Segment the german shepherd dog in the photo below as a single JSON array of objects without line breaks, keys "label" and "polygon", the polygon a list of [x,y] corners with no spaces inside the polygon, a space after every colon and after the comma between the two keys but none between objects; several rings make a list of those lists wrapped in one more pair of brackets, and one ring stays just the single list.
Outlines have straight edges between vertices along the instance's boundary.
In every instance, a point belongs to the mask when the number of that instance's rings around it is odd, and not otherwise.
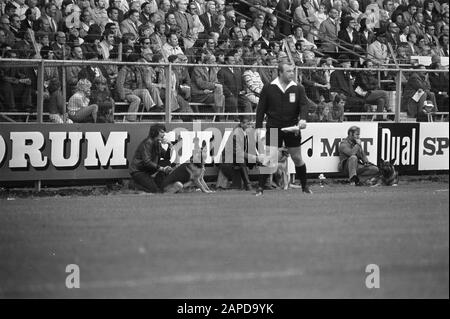
[{"label": "german shepherd dog", "polygon": [[278,159],[278,163],[276,172],[272,174],[274,175],[272,177],[273,179],[273,183],[278,187],[284,190],[288,190],[290,183],[290,177],[288,171],[288,161],[289,153],[286,148],[280,148],[279,150]]},{"label": "german shepherd dog", "polygon": [[182,188],[186,188],[190,186],[195,186],[199,188],[202,192],[207,193],[211,193],[213,192],[208,186],[204,180],[205,167],[204,166],[204,161],[207,156],[206,141],[203,141],[202,146],[198,152],[194,150],[189,162],[186,162],[176,167],[164,180],[162,184],[164,192],[169,191],[169,189],[176,183],[182,184]]},{"label": "german shepherd dog", "polygon": [[398,173],[395,168],[394,164],[396,160],[397,159],[394,159],[390,161],[386,161],[382,159],[380,159],[380,163],[382,163],[378,166],[379,170],[379,175],[376,179],[376,182],[374,186],[384,185],[385,186],[397,186],[399,181]]}]

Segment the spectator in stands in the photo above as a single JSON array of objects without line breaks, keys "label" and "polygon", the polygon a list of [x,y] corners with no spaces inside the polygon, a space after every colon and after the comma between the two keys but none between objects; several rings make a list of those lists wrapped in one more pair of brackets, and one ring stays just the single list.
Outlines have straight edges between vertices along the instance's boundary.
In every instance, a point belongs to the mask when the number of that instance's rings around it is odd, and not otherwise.
[{"label": "spectator in stands", "polygon": [[264,85],[258,72],[257,66],[258,64],[256,57],[248,57],[245,64],[249,66],[243,73],[244,86],[246,90],[246,96],[252,104],[257,105],[259,102],[259,97],[262,89]]},{"label": "spectator in stands", "polygon": [[188,38],[193,31],[194,25],[194,21],[191,14],[186,12],[188,4],[188,0],[178,0],[178,2],[176,2],[176,10],[174,13],[175,19],[178,26],[180,27],[181,31],[181,37],[184,38]]},{"label": "spectator in stands", "polygon": [[338,35],[340,28],[338,21],[338,12],[334,7],[329,11],[329,15],[328,19],[323,22],[320,26],[319,32],[323,37],[323,39],[321,47],[321,51],[330,54],[335,54],[337,51],[337,46],[333,43],[336,43],[338,39]]},{"label": "spectator in stands", "polygon": [[[71,95],[76,92],[74,90],[79,78],[78,79],[79,73],[82,69],[82,65],[71,65],[66,68],[66,73],[67,95]],[[79,61],[84,59],[83,52],[80,46],[74,46],[71,52],[70,60],[75,60]]]},{"label": "spectator in stands", "polygon": [[120,29],[120,24],[119,15],[120,9],[117,8],[113,6],[111,6],[107,9],[108,19],[104,25],[105,31],[106,29],[106,25],[110,23],[113,23],[115,27],[114,26],[115,35],[120,38],[122,37],[122,35]]},{"label": "spectator in stands", "polygon": [[331,111],[330,110],[332,121],[337,122],[343,122],[344,120],[344,109],[346,102],[345,96],[341,94],[336,94],[333,101]]},{"label": "spectator in stands", "polygon": [[[259,68],[257,72],[261,75],[260,76],[264,86],[265,85],[273,81],[277,76],[277,68]],[[265,65],[277,67],[278,65],[278,60],[276,55],[268,55],[265,60]]]},{"label": "spectator in stands", "polygon": [[[242,79],[242,74],[240,68],[233,68],[232,66],[236,64],[235,57],[236,52],[234,50],[227,52],[225,59],[225,63],[231,67],[224,67],[220,69],[217,76],[219,81],[223,87],[223,93],[225,97],[225,113],[234,113],[238,112],[243,113],[248,113],[252,112],[252,107],[250,102],[246,96]],[[237,119],[236,116],[232,116],[228,119]]]},{"label": "spectator in stands", "polygon": [[348,129],[348,137],[341,142],[339,146],[339,158],[338,170],[348,176],[349,178],[350,185],[359,186],[363,185],[358,177],[363,176],[369,178],[378,175],[379,172],[378,167],[370,163],[361,144],[360,133],[360,128],[356,126],[353,126]]},{"label": "spectator in stands", "polygon": [[367,50],[367,54],[368,58],[372,60],[376,65],[381,65],[387,63],[388,63],[388,48],[386,44],[386,34],[382,32],[378,32],[376,35],[376,40],[368,46]]},{"label": "spectator in stands", "polygon": [[9,18],[10,20],[10,30],[12,33],[15,39],[15,41],[18,41],[20,38],[20,29],[21,21],[19,17],[19,16],[14,14]]},{"label": "spectator in stands", "polygon": [[[130,164],[130,174],[135,184],[136,188],[151,193],[161,192],[160,187],[165,176],[169,174],[172,170],[171,166],[159,166],[164,162],[169,162],[171,154],[171,144],[168,144],[167,151],[162,147],[161,142],[163,141],[166,130],[165,126],[161,124],[155,124],[150,127],[149,135],[139,145],[135,152],[132,160]],[[165,159],[162,162],[161,159]]]},{"label": "spectator in stands", "polygon": [[193,31],[199,34],[203,33],[205,30],[205,29],[199,17],[200,13],[197,5],[195,1],[193,1],[189,3],[188,7],[188,11],[191,15],[193,20]]},{"label": "spectator in stands", "polygon": [[216,5],[214,1],[208,1],[206,4],[206,9],[205,13],[201,14],[199,18],[204,27],[205,32],[209,34],[213,29],[214,25],[216,24],[217,16],[216,9]]},{"label": "spectator in stands", "polygon": [[91,9],[91,14],[92,18],[96,24],[100,26],[103,30],[105,24],[107,23],[109,18],[107,13],[105,0],[94,0],[94,7],[95,8]]},{"label": "spectator in stands", "polygon": [[[59,74],[58,67],[51,66],[47,66],[45,67],[44,68],[44,88],[49,86],[48,85],[49,81],[54,78],[59,79]],[[48,46],[44,46],[40,51],[40,56],[42,59],[49,60],[55,60],[55,55],[52,49]]]},{"label": "spectator in stands", "polygon": [[439,55],[445,57],[449,57],[449,36],[447,35],[441,35],[439,39],[440,48],[439,51]]},{"label": "spectator in stands", "polygon": [[423,14],[419,12],[416,12],[414,15],[414,21],[412,25],[410,27],[411,32],[413,32],[418,36],[425,36],[425,27],[424,23]]},{"label": "spectator in stands", "polygon": [[161,53],[162,55],[162,48],[163,46],[166,42],[165,29],[165,25],[163,22],[159,21],[155,23],[155,29],[154,33],[150,35],[151,48],[154,53]]},{"label": "spectator in stands", "polygon": [[74,122],[68,118],[67,112],[65,108],[65,103],[62,92],[60,83],[58,78],[54,78],[49,81],[48,88],[49,96],[48,103],[49,117],[51,122],[58,124],[67,123],[69,124]]},{"label": "spectator in stands", "polygon": [[[345,95],[346,101],[345,110],[352,112],[365,112],[364,98],[357,95],[355,91],[353,86],[355,80],[351,72],[342,70],[335,70],[331,75],[330,79],[330,83],[331,87],[330,91]],[[350,68],[351,62],[347,55],[341,55],[338,59],[340,62],[342,68]],[[349,120],[360,120],[360,116],[348,116]]]},{"label": "spectator in stands", "polygon": [[167,42],[162,46],[161,51],[162,54],[166,61],[168,61],[168,57],[172,55],[184,54],[178,43],[178,38],[177,33],[173,32],[167,36]]},{"label": "spectator in stands", "polygon": [[435,26],[432,24],[430,24],[426,26],[426,33],[424,37],[425,40],[428,45],[432,47],[438,47],[439,45],[439,41],[435,34]]},{"label": "spectator in stands", "polygon": [[404,27],[400,27],[399,37],[400,43],[404,43],[408,42],[408,39],[407,39],[410,32],[410,27],[407,25],[402,26]]},{"label": "spectator in stands", "polygon": [[[404,113],[406,111],[409,117],[416,118],[417,121],[428,121],[427,113],[431,110],[429,110],[425,107],[426,103],[425,103],[428,99],[437,111],[437,107],[435,96],[433,92],[431,92],[431,86],[429,81],[428,81],[426,72],[413,72],[409,77],[407,83],[404,88],[402,98],[401,109]],[[425,70],[425,66],[419,65],[414,68]]]},{"label": "spectator in stands", "polygon": [[244,38],[248,35],[246,25],[247,25],[247,21],[244,17],[240,17],[239,19],[238,17],[238,26],[241,30],[242,34]]},{"label": "spectator in stands", "polygon": [[132,33],[135,37],[136,40],[139,36],[138,29],[141,24],[142,24],[139,20],[140,14],[139,16],[139,11],[132,9],[128,12],[128,17],[122,21],[120,25],[120,29],[122,34],[123,35],[127,33]]},{"label": "spectator in stands", "polygon": [[111,96],[111,92],[109,91],[106,79],[101,77],[96,78],[94,83],[94,87],[91,94],[91,101],[98,106],[97,123],[114,123],[114,108],[115,104],[114,100]]},{"label": "spectator in stands", "polygon": [[263,26],[264,22],[263,18],[260,16],[259,16],[255,18],[255,19],[252,27],[247,30],[248,35],[249,35],[252,37],[253,41],[257,41],[262,35]]},{"label": "spectator in stands", "polygon": [[70,98],[68,104],[68,113],[69,117],[74,123],[92,122],[93,120],[94,124],[97,120],[98,105],[94,104],[90,104],[90,100],[89,97],[91,93],[91,82],[86,79],[82,79],[77,82],[75,93]]},{"label": "spectator in stands", "polygon": [[355,21],[359,21],[361,16],[364,14],[359,10],[359,4],[357,0],[350,0],[349,3],[349,7],[347,11],[348,15],[350,15]]},{"label": "spectator in stands", "polygon": [[404,23],[407,25],[411,26],[414,22],[414,16],[417,11],[417,7],[415,2],[410,2],[407,7],[407,11],[404,11],[403,14]]},{"label": "spectator in stands", "polygon": [[[217,72],[218,74],[217,68],[209,66],[205,66],[199,65],[194,68],[191,75],[192,87],[191,86],[192,102],[201,103],[205,103],[212,106],[213,112],[217,113],[219,112],[223,112],[224,108],[223,84],[218,83]],[[215,57],[204,50],[198,58],[198,62],[205,64],[215,63]]]},{"label": "spectator in stands", "polygon": [[10,18],[6,15],[4,15],[0,17],[0,29],[4,31],[5,35],[5,43],[10,46],[12,46],[16,40],[14,35],[10,28],[10,24],[11,18]]},{"label": "spectator in stands", "polygon": [[[447,71],[447,73],[439,72],[434,72],[430,71],[429,76],[429,81],[431,86],[431,90],[435,95],[437,106],[440,112],[449,112],[449,75]],[[449,70],[441,64],[439,56],[432,56],[432,63],[429,68],[432,70]]]},{"label": "spectator in stands", "polygon": [[[340,41],[341,48],[340,46],[339,51],[340,53],[348,55],[353,61],[354,67],[357,67],[358,63],[358,55],[350,54],[349,52],[355,52],[360,54],[364,54],[364,50],[363,50],[358,32],[356,31],[357,21],[351,16],[345,16],[342,25],[343,29],[340,30],[338,34],[338,38]],[[348,49],[344,50],[343,48]]]},{"label": "spectator in stands", "polygon": [[[387,92],[381,89],[378,80],[376,71],[370,70],[366,71],[359,71],[357,74],[355,84],[356,87],[355,92],[361,97],[365,99],[365,103],[370,105],[375,104],[377,105],[376,112],[381,112],[385,111],[390,112],[393,110],[389,104],[389,96]],[[366,60],[363,64],[365,68],[371,69],[375,66],[371,60]],[[377,116],[377,120],[381,120],[384,118],[381,116]]]},{"label": "spectator in stands", "polygon": [[[309,99],[316,103],[320,101],[321,97],[325,97],[326,100],[329,100],[329,93],[330,85],[326,81],[324,73],[322,69],[307,69],[301,70],[302,78],[302,83],[305,88],[305,92],[306,92]],[[317,62],[315,58],[314,53],[307,51],[304,55],[304,62],[303,66],[308,67],[317,67]]]},{"label": "spectator in stands", "polygon": [[[129,65],[125,65],[120,70],[117,78],[116,89],[121,100],[124,100],[130,103],[128,111],[130,113],[137,113],[142,100],[144,108],[148,111],[156,105],[145,86],[145,82],[136,66]],[[129,62],[135,62],[140,58],[135,54],[130,54],[127,60]],[[131,122],[135,122],[137,118],[135,114],[127,115],[127,121]]]},{"label": "spectator in stands", "polygon": [[400,30],[397,24],[392,22],[388,24],[388,30],[386,34],[386,40],[388,44],[389,42],[394,50],[395,50],[401,42],[400,37]]},{"label": "spectator in stands", "polygon": [[53,34],[54,33],[60,31],[60,22],[62,18],[61,14],[57,7],[54,3],[49,2],[45,5],[44,9],[44,13],[43,11],[40,18],[45,18],[49,21],[50,25],[50,28]]},{"label": "spectator in stands", "polygon": [[68,60],[70,57],[71,48],[66,44],[66,35],[62,32],[57,32],[56,35],[54,44],[52,45],[52,49],[54,50],[56,58],[60,60]]},{"label": "spectator in stands", "polygon": [[[82,10],[80,17],[80,27],[79,29],[80,33],[80,37],[85,38],[88,34],[91,27],[91,26],[95,24],[94,20],[93,20],[89,9],[86,8]],[[101,30],[99,27],[99,32],[101,32]]]},{"label": "spectator in stands", "polygon": [[21,21],[20,32],[20,37],[23,38],[23,34],[28,31],[29,28],[33,31],[37,31],[38,24],[36,22],[36,10],[31,8],[28,8],[25,12],[25,19]]},{"label": "spectator in stands", "polygon": [[301,0],[301,4],[295,10],[293,17],[293,22],[299,24],[302,28],[304,32],[306,39],[314,44],[314,36],[315,32],[320,26],[319,21],[315,15],[315,10],[311,3],[311,0]]}]

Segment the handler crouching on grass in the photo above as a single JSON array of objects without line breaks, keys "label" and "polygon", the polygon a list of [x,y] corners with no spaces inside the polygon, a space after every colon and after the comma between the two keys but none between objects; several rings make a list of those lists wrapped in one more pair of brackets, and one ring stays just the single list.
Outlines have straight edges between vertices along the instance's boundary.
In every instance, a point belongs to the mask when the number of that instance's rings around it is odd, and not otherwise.
[{"label": "handler crouching on grass", "polygon": [[379,174],[379,170],[378,167],[368,161],[367,157],[361,145],[360,134],[360,128],[356,126],[351,126],[348,130],[348,135],[346,139],[343,139],[339,146],[339,153],[340,161],[338,166],[338,170],[349,176],[350,185],[360,186],[364,185],[360,180],[359,176],[363,176],[368,178],[373,177]]},{"label": "handler crouching on grass", "polygon": [[[307,184],[307,179],[306,166],[301,154],[301,135],[300,130],[306,127],[305,119],[307,118],[308,104],[304,87],[294,82],[294,64],[287,62],[281,62],[278,67],[278,77],[269,84],[265,85],[261,92],[256,114],[256,127],[259,137],[265,115],[267,116],[266,129],[266,153],[270,158],[269,163],[267,168],[263,168],[263,174],[260,175],[259,186],[256,195],[261,195],[266,184],[269,185],[270,174],[275,172],[278,155],[278,148],[282,146],[283,141],[295,165],[296,176],[300,181],[302,187],[303,193],[312,193]],[[271,145],[270,134],[277,134],[277,145]],[[298,126],[296,130],[283,131],[282,128]]]},{"label": "handler crouching on grass", "polygon": [[[130,165],[130,174],[138,189],[144,190],[145,192],[154,193],[160,192],[161,185],[164,179],[172,170],[171,166],[160,166],[160,159],[163,158],[164,163],[170,163],[170,158],[172,146],[169,142],[167,150],[162,147],[162,142],[164,142],[164,137],[166,130],[165,126],[161,124],[156,124],[150,127],[149,136],[140,143],[135,153],[132,161]],[[166,189],[165,192],[176,192],[180,190],[179,185],[175,184],[172,189]]]}]

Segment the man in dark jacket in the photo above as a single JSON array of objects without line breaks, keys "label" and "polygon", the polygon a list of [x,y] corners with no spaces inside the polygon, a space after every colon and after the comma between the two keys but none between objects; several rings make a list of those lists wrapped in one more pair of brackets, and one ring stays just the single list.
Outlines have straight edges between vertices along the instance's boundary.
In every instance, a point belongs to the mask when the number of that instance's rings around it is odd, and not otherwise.
[{"label": "man in dark jacket", "polygon": [[[252,112],[251,104],[247,97],[245,96],[245,92],[242,81],[242,74],[239,68],[234,68],[230,66],[237,64],[235,62],[235,56],[236,52],[237,51],[233,50],[228,52],[225,58],[226,65],[231,65],[227,68],[221,68],[218,72],[217,76],[219,81],[223,86],[223,93],[225,97],[225,112],[235,113],[238,111],[241,113],[248,113]],[[236,118],[235,116],[232,116],[232,120]]]},{"label": "man in dark jacket", "polygon": [[[163,158],[165,162],[169,162],[171,151],[171,144],[169,143],[166,151],[162,146],[162,144],[166,130],[165,126],[161,124],[156,124],[150,127],[149,136],[140,143],[130,164],[130,174],[137,188],[144,190],[146,192],[153,193],[160,192],[161,185],[165,176],[169,174],[173,169],[169,166],[160,166],[160,159]],[[179,189],[165,190],[173,193],[179,191]],[[174,187],[178,186],[176,183]]]},{"label": "man in dark jacket", "polygon": [[[301,138],[300,129],[306,128],[306,121],[308,109],[308,103],[304,87],[293,81],[294,77],[294,64],[287,62],[281,62],[278,68],[278,77],[269,84],[264,86],[261,92],[256,114],[256,129],[261,129],[262,127],[264,116],[267,116],[266,129],[266,153],[269,159],[268,168],[261,175],[257,195],[261,195],[264,185],[267,185],[267,181],[270,177],[269,173],[273,173],[276,169],[276,164],[278,160],[278,148],[284,145],[288,150],[295,165],[296,174],[301,183],[302,189],[304,193],[312,193],[307,185],[306,170],[306,166],[301,154]],[[271,134],[274,142],[271,141]],[[288,130],[282,128],[289,128]]]},{"label": "man in dark jacket", "polygon": [[[346,99],[345,111],[356,112],[365,112],[365,108],[364,99],[356,94],[353,85],[355,80],[353,76],[350,71],[342,70],[335,70],[331,75],[330,80],[331,92],[336,92],[336,93],[345,95]],[[337,59],[340,60],[342,68],[350,68],[351,64],[349,59],[347,55],[342,55]],[[350,120],[359,121],[362,116],[349,116],[348,119]]]}]

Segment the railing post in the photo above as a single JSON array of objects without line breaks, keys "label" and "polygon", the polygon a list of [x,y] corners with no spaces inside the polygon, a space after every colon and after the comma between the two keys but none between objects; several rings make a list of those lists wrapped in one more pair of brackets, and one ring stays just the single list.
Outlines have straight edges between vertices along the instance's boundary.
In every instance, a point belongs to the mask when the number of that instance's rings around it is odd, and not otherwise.
[{"label": "railing post", "polygon": [[400,120],[400,112],[402,97],[402,71],[401,68],[398,72],[396,84],[396,96],[395,115],[395,123],[398,123]]},{"label": "railing post", "polygon": [[44,60],[41,59],[39,63],[38,64],[38,76],[37,85],[38,83],[37,92],[37,123],[42,123],[43,121],[43,101],[44,97],[43,93],[44,81]]},{"label": "railing post", "polygon": [[165,101],[165,123],[170,123],[171,121],[171,107],[172,101],[171,102],[172,93],[171,95],[172,85],[172,76],[171,78],[172,70],[172,64],[169,64],[166,68],[165,66],[166,74],[166,80]]}]

